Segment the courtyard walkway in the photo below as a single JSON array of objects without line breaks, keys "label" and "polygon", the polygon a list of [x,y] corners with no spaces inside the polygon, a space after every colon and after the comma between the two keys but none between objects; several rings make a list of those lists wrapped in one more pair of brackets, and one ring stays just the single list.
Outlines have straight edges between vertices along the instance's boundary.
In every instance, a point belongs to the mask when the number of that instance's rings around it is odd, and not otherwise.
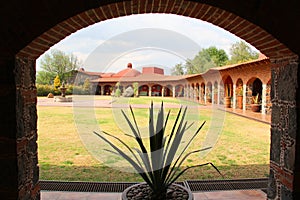
[{"label": "courtyard walkway", "polygon": [[[237,190],[233,191],[221,191],[201,192],[193,193],[194,196],[194,200],[265,200],[266,198],[266,193],[260,190]],[[44,200],[120,200],[121,193],[107,193],[85,192],[70,192],[50,191],[41,191],[41,199]]]},{"label": "courtyard walkway", "polygon": [[[45,98],[41,97],[43,98],[38,98],[37,105],[40,106],[56,106],[71,107],[75,106],[92,107],[105,107],[103,108],[121,107],[128,106],[128,104],[119,104],[113,102],[115,101],[107,99],[103,99],[99,100],[99,99],[94,100],[94,99],[90,97],[84,98],[84,97],[78,102],[74,104],[74,102],[55,102],[53,98]],[[262,114],[258,112],[254,112],[250,110],[235,109],[231,108],[218,107],[218,109],[221,109],[226,111],[227,112],[235,114],[244,117],[258,121],[268,124],[271,124],[271,115],[269,114]],[[164,103],[164,107],[167,108],[179,107],[179,105],[178,104],[168,103]],[[148,105],[138,104],[136,105],[131,105],[132,107],[137,108],[147,108],[150,106]],[[200,107],[207,108],[211,108],[211,105],[200,105],[196,107],[202,108]]]}]

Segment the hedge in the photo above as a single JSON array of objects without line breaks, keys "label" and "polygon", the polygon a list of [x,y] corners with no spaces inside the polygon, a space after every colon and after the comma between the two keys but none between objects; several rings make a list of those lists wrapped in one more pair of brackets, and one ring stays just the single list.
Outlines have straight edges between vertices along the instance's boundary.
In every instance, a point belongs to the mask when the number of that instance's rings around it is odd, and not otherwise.
[{"label": "hedge", "polygon": [[[59,89],[55,89],[54,86],[50,85],[44,85],[38,84],[36,85],[37,91],[37,96],[46,96],[50,93],[54,94],[55,95],[61,95],[61,91]],[[79,86],[67,85],[66,95],[78,94],[80,95],[89,94],[89,91],[85,90],[82,86]]]}]

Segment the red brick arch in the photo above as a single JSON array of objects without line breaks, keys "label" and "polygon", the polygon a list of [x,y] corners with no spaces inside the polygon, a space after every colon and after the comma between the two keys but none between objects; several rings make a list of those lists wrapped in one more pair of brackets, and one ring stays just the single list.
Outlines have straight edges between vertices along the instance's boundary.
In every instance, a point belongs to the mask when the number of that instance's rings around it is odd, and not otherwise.
[{"label": "red brick arch", "polygon": [[[14,199],[24,199],[29,196],[39,198],[39,189],[36,145],[37,131],[35,126],[37,122],[35,76],[35,60],[52,46],[76,31],[100,21],[133,14],[154,13],[168,13],[191,17],[209,22],[226,30],[245,40],[254,46],[264,54],[270,58],[275,67],[272,68],[272,117],[271,140],[270,169],[270,178],[268,192],[268,199],[299,199],[300,195],[300,169],[300,145],[296,140],[296,136],[299,130],[299,81],[298,72],[299,39],[298,35],[300,26],[295,21],[299,15],[295,1],[261,1],[251,0],[238,2],[231,0],[216,1],[210,0],[185,1],[181,0],[155,0],[151,1],[145,0],[104,0],[100,1],[90,0],[74,0],[71,5],[65,1],[55,0],[51,1],[7,1],[5,6],[0,6],[1,10],[2,27],[1,36],[1,53],[0,65],[3,69],[2,80],[3,109],[2,120],[7,126],[2,127],[1,135],[5,150],[1,155],[7,165],[2,165],[2,182],[6,184],[0,188],[5,192]],[[185,95],[182,87],[177,87],[176,94]],[[212,82],[208,82],[206,89],[212,87]],[[6,173],[9,168],[11,173]],[[27,125],[32,123],[32,127]]]},{"label": "red brick arch", "polygon": [[19,52],[17,56],[22,57],[30,57],[36,59],[52,46],[71,34],[83,28],[101,21],[128,15],[148,13],[167,13],[181,15],[198,19],[209,22],[230,32],[243,39],[258,49],[264,54],[272,59],[278,60],[284,58],[297,58],[296,54],[291,51],[283,44],[265,30],[254,24],[228,11],[206,4],[197,2],[180,0],[175,1],[163,0],[149,1],[137,0],[135,1],[121,1],[97,7],[83,12],[69,18],[56,25],[35,39],[28,45]]}]

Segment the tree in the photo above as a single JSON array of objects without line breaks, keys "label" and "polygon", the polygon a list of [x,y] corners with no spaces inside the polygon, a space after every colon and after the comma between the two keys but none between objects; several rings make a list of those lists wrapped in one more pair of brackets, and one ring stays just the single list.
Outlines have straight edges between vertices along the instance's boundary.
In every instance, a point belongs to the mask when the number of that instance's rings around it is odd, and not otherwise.
[{"label": "tree", "polygon": [[[44,83],[48,81],[53,80],[56,75],[58,75],[61,81],[65,81],[66,82],[68,77],[71,76],[72,71],[75,70],[79,69],[79,68],[81,64],[77,58],[77,57],[72,54],[67,54],[62,51],[58,50],[52,50],[50,53],[45,55],[41,61],[41,67],[42,71],[37,73],[37,83]],[[52,82],[48,82],[49,85]]]},{"label": "tree", "polygon": [[55,89],[58,89],[61,85],[60,79],[58,75],[57,75],[54,80],[54,85]]},{"label": "tree", "polygon": [[228,57],[226,53],[223,49],[217,49],[216,47],[212,46],[211,47],[204,49],[200,50],[198,53],[192,60],[188,59],[185,66],[186,68],[187,74],[203,73],[204,72],[213,67],[221,66],[225,64],[228,60]]},{"label": "tree", "polygon": [[85,92],[89,92],[91,87],[90,79],[88,78],[86,78],[83,85],[83,88]]},{"label": "tree", "polygon": [[184,75],[184,65],[181,63],[177,64],[171,69],[171,74],[174,75]]},{"label": "tree", "polygon": [[139,87],[138,82],[134,82],[133,84],[134,96],[134,97],[138,97],[138,90],[139,89],[138,85]]},{"label": "tree", "polygon": [[228,56],[224,50],[222,49],[217,49],[216,47],[212,46],[211,47],[204,49],[200,50],[196,56],[192,59],[187,59],[187,60],[184,66],[182,64],[178,64],[173,68],[172,69],[172,75],[183,75],[185,70],[187,74],[193,74],[202,73],[213,67],[221,66],[225,65],[228,61]]},{"label": "tree", "polygon": [[240,63],[252,60],[257,59],[259,54],[255,51],[251,50],[250,46],[249,46],[244,42],[242,41],[234,43],[231,47],[230,50],[231,60],[227,63],[232,64]]},{"label": "tree", "polygon": [[207,51],[211,59],[216,65],[217,66],[223,66],[227,63],[229,59],[228,60],[228,55],[226,53],[223,49],[217,49],[217,48],[213,46],[211,47],[210,47],[206,49],[203,50]]},{"label": "tree", "polygon": [[52,85],[53,83],[54,78],[55,80],[56,75],[54,73],[50,73],[45,71],[38,71],[37,74],[37,78],[36,82],[39,84],[48,85],[46,84]]}]

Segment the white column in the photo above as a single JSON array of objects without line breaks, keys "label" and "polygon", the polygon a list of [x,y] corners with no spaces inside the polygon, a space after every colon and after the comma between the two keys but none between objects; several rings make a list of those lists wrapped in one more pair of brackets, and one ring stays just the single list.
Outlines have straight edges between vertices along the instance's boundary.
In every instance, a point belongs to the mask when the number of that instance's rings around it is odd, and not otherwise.
[{"label": "white column", "polygon": [[212,93],[211,91],[212,97],[211,96],[212,102],[213,105],[215,100],[215,98],[214,100],[215,96],[214,93],[215,87],[213,83],[212,85]]},{"label": "white column", "polygon": [[237,85],[233,84],[233,108],[236,109],[236,86]]},{"label": "white column", "polygon": [[172,95],[174,99],[175,97],[175,86],[172,86],[172,92],[173,90]]},{"label": "white column", "polygon": [[103,95],[104,95],[104,86],[99,86],[101,87],[101,91],[100,94]]},{"label": "white column", "polygon": [[266,114],[266,92],[267,86],[268,85],[264,84],[262,86],[262,103],[261,108],[262,112],[260,113],[265,114]]},{"label": "white column", "polygon": [[196,101],[196,87],[194,85],[194,88],[192,88],[193,94],[192,92],[193,96],[193,101]]},{"label": "white column", "polygon": [[149,86],[149,92],[148,96],[150,96],[151,98],[152,94],[152,86]]},{"label": "white column", "polygon": [[164,97],[164,94],[165,88],[166,87],[162,86],[162,97]]},{"label": "white column", "polygon": [[245,84],[243,84],[243,110],[246,110],[246,89],[247,85]]},{"label": "white column", "polygon": [[220,103],[220,84],[218,84],[217,97],[218,98],[217,101],[217,105],[221,104]]},{"label": "white column", "polygon": [[208,90],[207,86],[207,84],[204,90],[204,104],[208,103],[207,102],[206,98],[207,92],[207,88]]},{"label": "white column", "polygon": [[201,91],[202,89],[200,85],[198,87],[198,94],[199,100],[198,98],[198,103],[202,101],[202,95],[201,97],[202,93]]}]

